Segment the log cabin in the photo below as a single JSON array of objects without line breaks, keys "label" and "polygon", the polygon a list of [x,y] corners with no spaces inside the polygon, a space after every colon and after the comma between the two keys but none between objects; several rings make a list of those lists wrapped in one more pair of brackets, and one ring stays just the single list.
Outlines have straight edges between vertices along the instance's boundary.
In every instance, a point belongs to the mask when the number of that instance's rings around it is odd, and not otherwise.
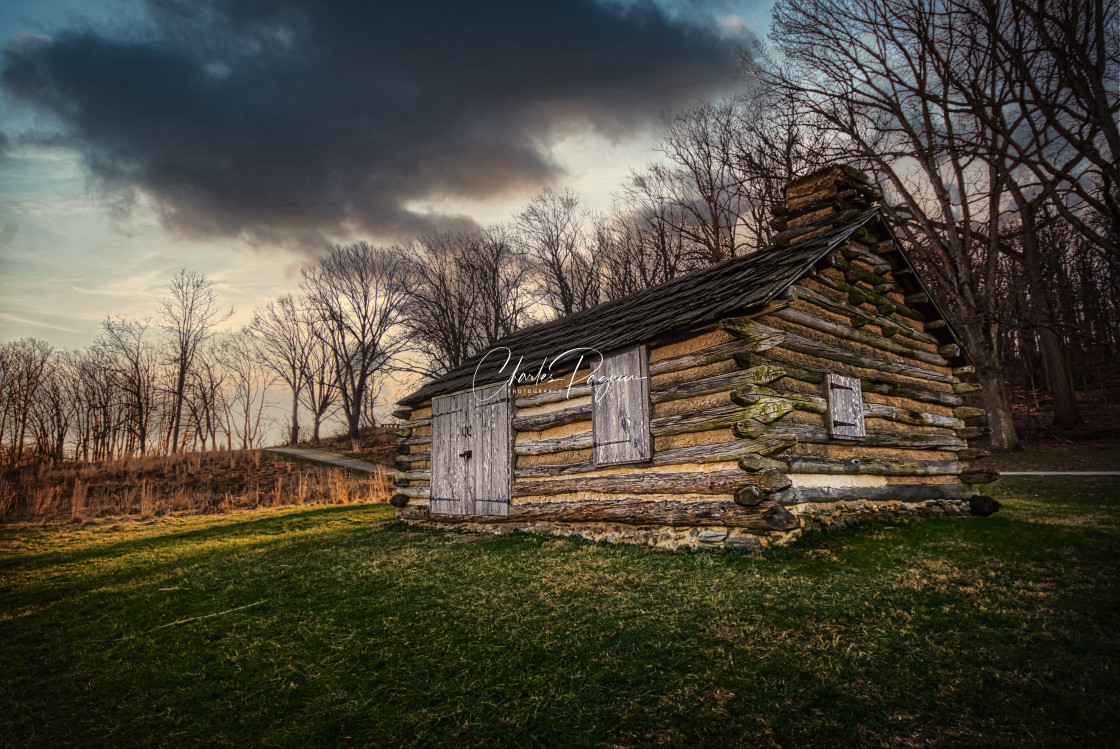
[{"label": "log cabin", "polygon": [[518,332],[401,400],[397,491],[392,500],[400,520],[420,526],[500,533],[513,531],[580,536],[593,541],[640,543],[666,549],[734,546],[749,551],[787,543],[806,531],[903,516],[990,514],[998,504],[976,488],[997,478],[995,472],[969,467],[983,453],[966,443],[985,431],[968,423],[984,413],[963,403],[973,371],[967,353],[877,206],[881,197],[858,170],[836,165],[791,182],[772,222],[777,232],[768,248],[693,272],[652,288]]}]

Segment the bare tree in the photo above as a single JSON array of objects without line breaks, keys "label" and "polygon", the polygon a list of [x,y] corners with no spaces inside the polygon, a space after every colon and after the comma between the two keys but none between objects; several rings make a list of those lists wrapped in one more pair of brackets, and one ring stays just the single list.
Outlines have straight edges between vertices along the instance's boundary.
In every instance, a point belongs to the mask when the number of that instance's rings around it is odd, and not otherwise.
[{"label": "bare tree", "polygon": [[191,373],[186,398],[194,434],[204,452],[207,448],[207,442],[214,450],[219,447],[218,432],[229,433],[229,425],[224,422],[224,415],[227,411],[225,403],[225,383],[226,373],[222,365],[220,347],[214,345],[216,339],[211,339],[208,343],[198,354]]},{"label": "bare tree", "polygon": [[403,305],[406,298],[407,270],[403,254],[399,249],[374,247],[364,241],[352,245],[332,246],[316,266],[304,272],[302,286],[310,308],[323,323],[320,335],[331,351],[339,394],[351,438],[358,437],[365,393],[370,375],[388,366],[403,349],[407,341],[403,333]]},{"label": "bare tree", "polygon": [[178,451],[184,399],[187,383],[197,353],[201,345],[214,335],[214,329],[234,314],[232,309],[225,311],[219,308],[213,286],[203,273],[182,269],[172,277],[169,284],[170,298],[160,301],[159,309],[166,340],[171,352],[169,357],[174,368],[169,419],[170,451]]},{"label": "bare tree", "polygon": [[323,329],[324,323],[311,317],[308,322],[311,329],[312,339],[307,358],[303,365],[303,375],[304,387],[301,391],[302,403],[312,415],[312,432],[311,437],[313,444],[319,444],[321,424],[330,414],[337,402],[339,394],[337,379],[330,348],[327,343],[329,336]]},{"label": "bare tree", "polygon": [[306,312],[291,295],[286,295],[257,309],[252,322],[248,329],[258,360],[291,390],[291,411],[289,429],[289,443],[296,444],[299,440],[299,406],[302,392],[306,384],[307,362],[314,344],[313,331]]},{"label": "bare tree", "polygon": [[102,331],[97,343],[117,380],[117,385],[123,401],[121,420],[135,441],[136,448],[143,454],[148,450],[149,430],[154,417],[157,379],[159,373],[158,354],[154,348],[145,338],[150,322],[110,316],[101,325]]},{"label": "bare tree", "polygon": [[[22,461],[29,428],[33,425],[33,410],[44,380],[47,375],[52,354],[52,347],[44,341],[33,338],[27,338],[4,345],[4,354],[0,359],[0,401],[3,411],[3,423],[9,436],[8,454],[13,465]],[[0,425],[0,439],[4,433],[4,427]]]},{"label": "bare tree", "polygon": [[595,306],[600,300],[600,273],[587,247],[584,226],[588,216],[577,195],[569,189],[557,190],[547,188],[532,199],[519,216],[517,225],[521,241],[527,249],[541,288],[541,298],[557,315],[565,315]]},{"label": "bare tree", "polygon": [[960,111],[939,59],[926,56],[932,16],[940,12],[939,0],[857,0],[840,6],[821,0],[788,0],[776,7],[772,36],[782,54],[781,62],[756,66],[756,73],[775,90],[786,94],[837,136],[837,148],[873,174],[890,200],[887,208],[925,271],[935,280],[941,303],[957,324],[978,367],[995,450],[1018,449],[1007,385],[1002,374],[1000,356],[1001,312],[984,289],[996,288],[1000,266],[1000,228],[1004,174],[976,159],[977,123],[969,113]]},{"label": "bare tree", "polygon": [[264,367],[255,354],[255,346],[252,335],[245,328],[238,332],[225,334],[220,338],[217,348],[217,354],[225,374],[225,395],[223,402],[226,412],[226,423],[231,441],[238,441],[242,449],[252,449],[259,443],[266,427],[265,415],[269,407],[268,388],[275,380],[275,374]]},{"label": "bare tree", "polygon": [[424,374],[437,374],[454,368],[495,340],[516,331],[525,318],[530,298],[526,290],[528,266],[523,255],[516,250],[503,229],[437,234],[419,238],[407,246],[412,276],[407,293],[407,324],[413,344],[425,360]]}]

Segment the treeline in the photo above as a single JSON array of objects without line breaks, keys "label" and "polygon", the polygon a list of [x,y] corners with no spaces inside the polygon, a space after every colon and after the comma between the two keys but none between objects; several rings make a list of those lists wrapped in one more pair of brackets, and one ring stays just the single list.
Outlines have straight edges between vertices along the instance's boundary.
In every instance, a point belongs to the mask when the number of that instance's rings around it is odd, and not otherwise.
[{"label": "treeline", "polygon": [[571,190],[546,189],[529,201],[508,225],[421,237],[403,245],[379,247],[364,243],[331,247],[301,279],[299,292],[258,309],[252,325],[236,333],[216,333],[224,317],[204,277],[184,271],[172,281],[169,297],[152,320],[107,319],[97,342],[84,352],[56,352],[34,339],[5,345],[0,353],[0,447],[17,461],[29,444],[38,454],[86,458],[227,444],[251,446],[260,439],[268,387],[281,383],[291,394],[288,438],[295,441],[305,420],[312,437],[336,413],[352,436],[372,421],[371,406],[389,377],[430,376],[455,367],[505,334],[554,316],[576,312],[767,245],[775,233],[770,218],[789,180],[828,163],[845,162],[865,171],[881,189],[889,218],[976,362],[995,450],[1015,449],[1019,442],[1011,415],[1012,387],[1046,391],[1058,426],[1081,422],[1076,391],[1115,384],[1120,347],[1120,67],[1116,0],[782,0],[775,6],[771,45],[744,56],[747,84],[737,98],[694,107],[669,118],[657,161],[630,174],[607,211],[589,212]]}]

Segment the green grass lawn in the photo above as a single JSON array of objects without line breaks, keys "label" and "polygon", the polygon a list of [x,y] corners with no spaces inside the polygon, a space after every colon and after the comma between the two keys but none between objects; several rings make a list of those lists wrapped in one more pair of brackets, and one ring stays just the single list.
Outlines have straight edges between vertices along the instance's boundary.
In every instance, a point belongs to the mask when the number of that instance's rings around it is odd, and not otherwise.
[{"label": "green grass lawn", "polygon": [[265,512],[122,527],[54,525],[0,532],[0,746],[123,745],[645,745],[1044,745],[1101,746],[1120,742],[1120,482],[1112,479],[1006,479],[992,489],[1006,507],[992,518],[932,519],[811,536],[798,545],[757,558],[728,553],[671,553],[528,536],[483,537],[413,532],[396,523],[386,506],[351,506]]}]

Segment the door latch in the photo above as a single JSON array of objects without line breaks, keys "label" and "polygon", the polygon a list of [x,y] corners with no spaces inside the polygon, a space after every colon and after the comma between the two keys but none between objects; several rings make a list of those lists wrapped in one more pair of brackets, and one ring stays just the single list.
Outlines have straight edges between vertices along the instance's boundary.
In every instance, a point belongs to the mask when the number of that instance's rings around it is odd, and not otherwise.
[{"label": "door latch", "polygon": [[465,451],[460,453],[459,452],[459,457],[465,458],[469,459],[470,458],[472,454],[472,450],[469,449]]}]

